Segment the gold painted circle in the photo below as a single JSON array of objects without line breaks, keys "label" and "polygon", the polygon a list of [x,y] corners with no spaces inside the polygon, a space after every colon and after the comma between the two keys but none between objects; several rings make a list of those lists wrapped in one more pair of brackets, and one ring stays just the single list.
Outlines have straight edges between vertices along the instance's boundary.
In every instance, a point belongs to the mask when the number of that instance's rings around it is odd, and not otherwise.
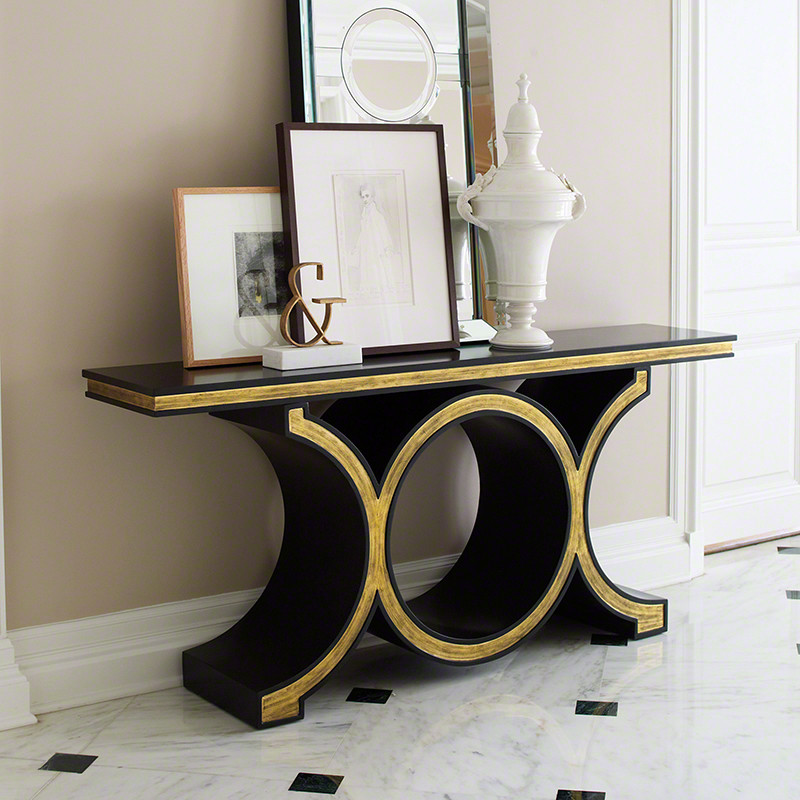
[{"label": "gold painted circle", "polygon": [[[383,541],[382,555],[378,559],[377,586],[386,614],[402,638],[415,648],[432,657],[447,661],[470,662],[494,657],[513,647],[545,618],[562,592],[568,578],[576,551],[582,517],[575,509],[583,507],[581,481],[570,446],[557,424],[546,412],[527,400],[507,394],[481,393],[456,399],[423,422],[408,438],[393,462],[385,479],[378,502],[379,510],[377,522],[382,528],[377,538]],[[566,545],[552,581],[544,595],[526,616],[510,628],[494,637],[474,642],[457,642],[442,638],[420,624],[399,596],[391,574],[386,545],[391,508],[404,475],[417,454],[440,430],[480,412],[495,412],[526,423],[549,443],[565,471],[571,513]]]}]

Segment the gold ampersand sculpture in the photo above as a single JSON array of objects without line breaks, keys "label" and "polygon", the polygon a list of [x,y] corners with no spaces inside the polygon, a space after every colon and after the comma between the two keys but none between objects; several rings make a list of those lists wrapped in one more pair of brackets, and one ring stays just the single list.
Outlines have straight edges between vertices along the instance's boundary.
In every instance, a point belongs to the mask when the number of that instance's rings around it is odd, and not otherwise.
[{"label": "gold ampersand sculpture", "polygon": [[[291,268],[288,277],[288,284],[293,295],[283,310],[280,321],[280,330],[283,337],[289,344],[298,347],[310,347],[321,341],[329,345],[341,345],[342,341],[332,341],[327,338],[326,333],[331,321],[333,305],[347,302],[345,298],[340,297],[322,298],[312,298],[312,303],[320,304],[325,306],[324,321],[319,325],[304,300],[297,284],[297,276],[300,270],[307,266],[316,266],[317,270],[316,276],[318,280],[322,280],[324,276],[323,264],[316,262],[303,262]],[[298,304],[306,317],[316,331],[316,336],[308,342],[301,343],[294,340],[289,331],[289,319],[294,307]]]}]

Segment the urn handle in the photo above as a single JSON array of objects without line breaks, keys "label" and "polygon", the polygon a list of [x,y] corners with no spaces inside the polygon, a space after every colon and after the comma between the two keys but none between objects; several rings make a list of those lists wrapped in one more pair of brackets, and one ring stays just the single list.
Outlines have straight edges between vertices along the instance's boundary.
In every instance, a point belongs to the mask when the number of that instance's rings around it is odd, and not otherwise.
[{"label": "urn handle", "polygon": [[579,219],[586,212],[586,202],[583,194],[573,186],[565,174],[558,176],[567,189],[575,194],[575,201],[573,207],[573,212],[572,217],[573,221]]},{"label": "urn handle", "polygon": [[492,181],[497,170],[496,166],[492,165],[485,175],[478,173],[474,182],[459,197],[457,201],[457,209],[462,218],[468,222],[473,224],[483,230],[488,231],[489,227],[487,224],[474,215],[471,205],[471,201],[481,193]]}]

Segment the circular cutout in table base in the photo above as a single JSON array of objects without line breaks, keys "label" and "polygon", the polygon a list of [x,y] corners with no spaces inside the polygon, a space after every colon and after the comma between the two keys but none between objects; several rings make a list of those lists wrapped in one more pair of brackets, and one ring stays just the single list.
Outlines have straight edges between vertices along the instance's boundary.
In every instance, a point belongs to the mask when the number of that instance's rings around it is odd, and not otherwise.
[{"label": "circular cutout in table base", "polygon": [[[562,464],[544,434],[528,421],[489,411],[458,422],[467,434],[474,450],[480,476],[480,499],[473,531],[456,563],[440,582],[417,598],[400,603],[409,620],[431,636],[465,644],[490,642],[511,632],[527,619],[544,600],[550,586],[562,563],[569,538],[571,519],[568,482]],[[406,469],[404,479],[431,441],[431,436],[418,450]],[[391,513],[387,535],[387,556],[391,553],[392,517]],[[394,497],[393,510],[404,493],[402,483]]]}]

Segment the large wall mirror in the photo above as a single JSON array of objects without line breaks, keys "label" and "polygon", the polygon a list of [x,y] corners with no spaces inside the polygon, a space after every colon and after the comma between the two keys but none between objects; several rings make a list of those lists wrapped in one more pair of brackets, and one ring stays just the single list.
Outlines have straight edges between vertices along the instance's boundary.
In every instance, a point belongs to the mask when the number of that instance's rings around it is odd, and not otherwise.
[{"label": "large wall mirror", "polygon": [[289,39],[293,121],[324,122],[438,123],[444,125],[459,316],[464,341],[487,339],[495,332],[481,321],[485,304],[478,236],[460,217],[454,207],[458,195],[474,178],[476,171],[484,172],[493,164],[495,132],[488,8],[488,0],[408,0],[404,2],[365,2],[361,0],[288,0]]}]

